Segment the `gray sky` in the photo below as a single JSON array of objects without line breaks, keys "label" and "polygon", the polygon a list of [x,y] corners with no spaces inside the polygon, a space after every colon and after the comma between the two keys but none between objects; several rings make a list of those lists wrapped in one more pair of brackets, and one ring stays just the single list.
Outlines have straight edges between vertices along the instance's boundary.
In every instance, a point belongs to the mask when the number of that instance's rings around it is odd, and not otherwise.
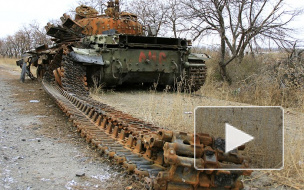
[{"label": "gray sky", "polygon": [[[33,21],[37,21],[41,26],[45,26],[50,20],[55,19],[59,19],[63,13],[68,12],[71,8],[75,8],[77,5],[77,0],[2,0],[0,15],[0,21],[1,27],[0,34],[0,38],[3,38],[9,35],[13,35],[17,31],[23,27],[21,26],[26,26]],[[285,0],[286,4],[292,7],[304,7],[304,0]],[[304,15],[303,15],[295,21],[291,26],[298,27],[303,27]],[[304,30],[298,30],[300,31],[298,35],[304,40]]]}]

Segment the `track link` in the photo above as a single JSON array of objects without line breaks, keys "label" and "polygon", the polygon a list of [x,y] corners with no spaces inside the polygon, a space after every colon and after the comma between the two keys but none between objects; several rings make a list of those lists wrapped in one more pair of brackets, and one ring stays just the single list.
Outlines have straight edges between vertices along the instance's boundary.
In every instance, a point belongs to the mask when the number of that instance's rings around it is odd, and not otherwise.
[{"label": "track link", "polygon": [[[206,80],[207,74],[207,69],[206,65],[198,67],[196,67],[192,66],[188,67],[186,71],[188,81],[187,79],[186,83],[189,83],[185,85],[190,88],[191,91],[198,91],[204,84]],[[196,63],[200,64],[204,64],[206,63],[204,62],[194,62],[194,63],[190,62],[190,64],[196,64]]]},{"label": "track link", "polygon": [[205,66],[203,67],[189,67],[189,72],[190,80],[191,78],[194,82],[196,88],[199,88],[204,85],[206,78],[207,72],[206,74],[207,70],[207,67]]}]

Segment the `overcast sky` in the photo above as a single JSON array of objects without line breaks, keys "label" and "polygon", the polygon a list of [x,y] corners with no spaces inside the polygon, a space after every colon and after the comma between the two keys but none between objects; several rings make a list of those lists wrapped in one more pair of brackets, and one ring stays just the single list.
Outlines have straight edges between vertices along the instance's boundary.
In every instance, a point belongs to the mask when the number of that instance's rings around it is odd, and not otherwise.
[{"label": "overcast sky", "polygon": [[[0,33],[0,38],[3,38],[9,35],[13,35],[17,30],[27,25],[33,21],[36,21],[42,26],[46,25],[46,23],[53,19],[59,19],[64,13],[77,6],[77,0],[1,0],[2,4],[0,12],[0,22],[1,26]],[[304,0],[285,0],[290,6],[295,7],[304,7]],[[292,25],[298,27],[303,27],[304,14]],[[303,30],[299,30],[301,31],[299,35],[304,39],[304,34]]]},{"label": "overcast sky", "polygon": [[69,11],[71,7],[76,7],[77,0],[1,0],[0,19],[1,28],[0,31],[0,38],[5,37],[8,35],[13,35],[17,30],[22,28],[22,26],[27,25],[33,21],[37,21],[42,26],[46,25],[49,20],[55,19],[59,19],[64,13]]}]

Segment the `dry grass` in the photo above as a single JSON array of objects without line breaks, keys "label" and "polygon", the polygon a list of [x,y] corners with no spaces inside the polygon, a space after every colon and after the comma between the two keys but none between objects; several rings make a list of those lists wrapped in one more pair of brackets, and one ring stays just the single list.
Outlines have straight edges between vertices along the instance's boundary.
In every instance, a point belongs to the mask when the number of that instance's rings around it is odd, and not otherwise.
[{"label": "dry grass", "polygon": [[269,55],[264,55],[256,56],[254,59],[250,56],[246,56],[244,60],[241,64],[233,63],[227,67],[228,72],[233,81],[232,85],[219,81],[219,74],[217,64],[215,60],[208,62],[208,75],[206,83],[201,90],[201,94],[209,97],[254,105],[267,106],[281,106],[285,108],[291,108],[304,113],[304,64],[300,62],[285,60],[278,55],[271,54]]},{"label": "dry grass", "polygon": [[293,126],[293,128],[287,128],[285,134],[285,155],[284,153],[285,158],[284,167],[285,168],[280,171],[276,171],[270,172],[269,173],[274,181],[280,184],[295,188],[296,189],[304,189],[304,154],[303,150],[304,138],[304,130],[303,126],[297,127]]},{"label": "dry grass", "polygon": [[[304,154],[303,150],[304,146],[304,128],[303,124],[304,100],[304,84],[301,78],[304,74],[303,63],[299,62],[295,62],[281,63],[280,67],[277,66],[281,58],[274,54],[271,55],[258,57],[254,61],[247,57],[244,62],[240,65],[233,63],[228,69],[230,75],[234,82],[231,86],[225,83],[218,81],[218,75],[215,63],[209,63],[208,79],[201,91],[201,94],[209,97],[213,97],[218,99],[263,106],[281,106],[286,109],[303,113],[294,112],[299,116],[292,117],[287,115],[285,120],[284,157],[284,169],[277,171],[266,172],[277,184],[291,187],[297,189],[304,189]],[[291,78],[294,74],[298,77]],[[283,81],[285,85],[281,85],[283,78]],[[289,77],[283,77],[287,75]],[[260,180],[258,178],[254,180]]]},{"label": "dry grass", "polygon": [[11,58],[0,58],[0,63],[1,65],[5,65],[11,67],[17,67],[16,63],[17,59]]},{"label": "dry grass", "polygon": [[212,98],[208,98],[195,94],[191,94],[178,91],[173,92],[164,90],[163,92],[154,90],[144,91],[133,90],[118,92],[120,91],[103,91],[97,94],[92,92],[100,91],[97,89],[91,91],[91,96],[95,99],[99,101],[113,106],[117,109],[133,115],[138,118],[140,118],[155,125],[172,130],[193,133],[194,109],[198,106],[212,106],[216,105],[221,106],[225,106],[234,105],[239,106],[244,104],[234,102],[224,101]]},{"label": "dry grass", "polygon": [[126,112],[131,112],[134,116],[154,124],[158,126],[161,126],[169,129],[173,128],[177,130],[182,131],[193,132],[193,121],[192,114],[186,114],[190,112],[193,112],[194,108],[193,102],[189,94],[178,93],[150,91],[146,92],[138,91],[133,91],[128,93],[127,97],[124,92],[103,92],[101,96],[101,94],[92,94],[93,98],[113,106],[117,109]]},{"label": "dry grass", "polygon": [[[3,67],[9,68],[9,69],[14,71],[21,72],[21,68],[20,67],[16,65],[16,61],[20,59],[16,58],[2,58],[4,57],[0,58],[0,65],[5,66]],[[36,74],[37,68],[33,66],[31,66],[31,71],[34,76],[37,76],[37,72]]]}]

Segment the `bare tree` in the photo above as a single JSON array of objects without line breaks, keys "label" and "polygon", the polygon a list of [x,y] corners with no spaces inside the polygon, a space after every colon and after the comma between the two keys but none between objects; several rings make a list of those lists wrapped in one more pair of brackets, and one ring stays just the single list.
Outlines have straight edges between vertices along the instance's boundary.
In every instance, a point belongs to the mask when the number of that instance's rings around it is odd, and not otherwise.
[{"label": "bare tree", "polygon": [[[28,28],[24,30],[26,33],[30,35],[31,43],[31,48],[34,48],[44,44],[51,45],[52,43],[50,39],[51,38],[47,36],[44,27],[42,27],[35,21],[34,21],[30,24],[29,24]],[[29,33],[28,31],[29,29]]]},{"label": "bare tree", "polygon": [[185,22],[185,16],[184,12],[185,12],[184,8],[182,5],[180,0],[167,0],[164,7],[165,9],[165,28],[167,36],[169,31],[169,34],[172,30],[173,35],[175,38],[180,37],[180,34],[185,32],[189,30],[188,29],[187,22]]},{"label": "bare tree", "polygon": [[16,42],[15,44],[14,36],[8,36],[6,39],[6,44],[5,42],[6,49],[6,53],[9,57],[10,58],[15,57],[13,56],[17,57],[18,55],[18,46]]},{"label": "bare tree", "polygon": [[221,77],[227,81],[231,81],[226,71],[227,65],[237,58],[239,62],[241,62],[246,48],[253,41],[260,43],[264,40],[271,40],[274,44],[281,45],[289,43],[291,36],[292,29],[288,28],[288,24],[297,16],[303,12],[300,10],[289,10],[284,4],[283,0],[186,0],[182,3],[187,7],[188,13],[188,17],[193,19],[192,24],[192,28],[195,32],[193,37],[195,39],[207,34],[217,34],[220,38],[220,58],[219,62]]},{"label": "bare tree", "polygon": [[16,32],[13,38],[14,41],[13,42],[15,49],[15,57],[21,56],[24,53],[31,48],[31,39],[27,32],[22,31],[24,30],[20,30]]},{"label": "bare tree", "polygon": [[5,43],[4,39],[0,39],[0,56],[1,54],[4,58],[5,56]]},{"label": "bare tree", "polygon": [[0,54],[3,56],[7,56],[11,58],[14,57],[19,57],[27,51],[37,47],[43,44],[51,45],[52,43],[50,39],[46,34],[44,28],[40,27],[38,23],[34,21],[32,23],[26,26],[24,26],[20,29],[14,34],[6,37],[7,38],[0,39]]},{"label": "bare tree", "polygon": [[160,0],[149,1],[143,0],[133,0],[129,2],[128,3],[126,10],[127,8],[127,11],[137,14],[138,17],[140,22],[145,26],[152,26],[156,28],[156,36],[161,31],[162,27],[166,21],[165,19],[166,17],[166,7],[164,1]]}]

